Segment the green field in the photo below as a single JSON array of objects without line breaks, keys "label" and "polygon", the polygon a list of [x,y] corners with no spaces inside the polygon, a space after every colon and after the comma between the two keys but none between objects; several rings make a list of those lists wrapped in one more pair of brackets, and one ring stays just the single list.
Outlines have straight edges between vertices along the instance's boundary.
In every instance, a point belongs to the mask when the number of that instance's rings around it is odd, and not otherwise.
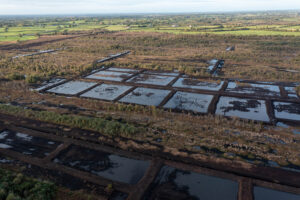
[{"label": "green field", "polygon": [[131,32],[135,31],[140,32],[163,32],[177,34],[208,34],[241,35],[248,35],[269,36],[267,35],[273,36],[277,35],[282,36],[300,36],[300,26],[278,26],[275,25],[271,26],[259,26],[237,27],[232,28],[222,27],[209,26],[193,27],[175,27],[177,28],[169,27],[164,27],[166,26],[153,28],[151,27],[131,27],[126,30]]},{"label": "green field", "polygon": [[85,23],[81,21],[75,21],[75,23],[71,22],[65,22],[62,24],[56,24],[52,22],[47,23],[47,24],[31,26],[19,26],[11,27],[3,28],[5,27],[0,28],[0,42],[26,41],[27,40],[37,39],[39,36],[46,35],[52,35],[66,33],[74,31],[88,30],[92,30],[107,27],[98,23]]},{"label": "green field", "polygon": [[282,13],[272,13],[265,15],[261,13],[253,14],[201,15],[183,15],[173,16],[163,15],[159,16],[117,17],[63,18],[43,18],[18,20],[13,18],[9,20],[0,18],[0,42],[10,42],[23,41],[35,39],[42,35],[68,34],[69,32],[99,29],[110,31],[141,32],[154,32],[180,34],[201,34],[236,35],[247,36],[247,35],[270,36],[300,36],[300,16],[295,16],[295,13],[286,12]]}]

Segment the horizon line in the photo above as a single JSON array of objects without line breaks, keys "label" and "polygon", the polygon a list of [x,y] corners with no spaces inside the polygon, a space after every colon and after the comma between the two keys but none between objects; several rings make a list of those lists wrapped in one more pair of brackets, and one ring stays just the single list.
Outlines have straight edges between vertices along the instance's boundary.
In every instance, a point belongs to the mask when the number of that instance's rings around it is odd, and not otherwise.
[{"label": "horizon line", "polygon": [[274,10],[270,9],[272,10],[243,10],[223,11],[215,11],[195,12],[184,11],[180,12],[133,12],[129,12],[109,13],[61,13],[56,13],[36,14],[0,14],[0,16],[72,16],[76,16],[91,15],[95,16],[108,15],[161,15],[188,14],[220,14],[239,13],[244,13],[263,12],[300,12],[300,9],[289,9],[277,10],[279,9]]}]

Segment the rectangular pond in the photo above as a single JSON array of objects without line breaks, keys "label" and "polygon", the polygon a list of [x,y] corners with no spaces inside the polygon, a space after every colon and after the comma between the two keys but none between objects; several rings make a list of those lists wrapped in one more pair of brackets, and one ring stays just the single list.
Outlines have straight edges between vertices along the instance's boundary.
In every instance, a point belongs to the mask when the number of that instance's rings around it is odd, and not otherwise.
[{"label": "rectangular pond", "polygon": [[139,72],[139,70],[126,68],[121,68],[111,67],[106,70],[111,71],[123,72],[134,73]]},{"label": "rectangular pond", "polygon": [[179,78],[173,85],[173,87],[184,88],[195,89],[204,90],[219,91],[222,87],[224,83],[223,81],[209,81],[194,79],[183,78]]},{"label": "rectangular pond", "polygon": [[73,168],[91,173],[111,180],[116,181],[122,182],[130,184],[137,184],[144,175],[150,165],[150,161],[140,160],[125,157],[91,149],[73,145],[70,146],[70,147],[59,154],[53,161],[53,162],[57,163]]},{"label": "rectangular pond", "polygon": [[225,97],[221,96],[219,101],[217,105],[217,107],[216,114],[221,115],[233,117],[238,117],[240,118],[254,120],[268,122],[270,121],[267,111],[265,101],[261,100],[246,99],[230,97]]},{"label": "rectangular pond", "polygon": [[40,92],[38,91],[40,91],[52,86],[57,85],[55,84],[59,84],[65,81],[66,81],[66,79],[58,78],[54,78],[50,80],[45,82],[39,87],[33,90]]},{"label": "rectangular pond", "polygon": [[296,91],[296,87],[284,87],[284,88],[288,95],[288,97],[293,98],[298,98],[297,92]]},{"label": "rectangular pond", "polygon": [[24,133],[11,131],[12,130],[5,130],[0,133],[0,148],[8,149],[21,153],[25,155],[30,155],[30,156],[42,158],[48,155],[58,147],[61,143],[43,138],[39,137],[35,137]]},{"label": "rectangular pond", "polygon": [[112,81],[116,81],[120,82],[127,78],[131,77],[134,74],[124,72],[108,71],[100,71],[98,72],[93,74],[86,77],[86,78],[90,79],[105,80]]},{"label": "rectangular pond", "polygon": [[237,200],[238,190],[238,183],[233,181],[215,177],[187,171],[182,170],[167,166],[163,166],[162,168],[147,192],[144,199],[147,200],[154,200],[158,199],[171,200],[232,200]]},{"label": "rectangular pond", "polygon": [[163,76],[179,76],[179,73],[177,72],[166,72],[152,71],[146,71],[142,73],[147,74],[158,75]]},{"label": "rectangular pond", "polygon": [[177,92],[164,106],[164,108],[169,108],[173,109],[186,110],[201,113],[207,113],[208,109],[209,106],[213,98],[213,95],[208,95],[191,93],[183,92]]},{"label": "rectangular pond", "polygon": [[164,99],[170,92],[169,90],[165,90],[146,88],[141,87],[137,88],[133,91],[121,99],[120,102],[130,103],[135,104],[145,105],[152,106],[150,105],[156,106],[160,105],[160,104]]},{"label": "rectangular pond", "polygon": [[90,82],[78,81],[72,81],[65,83],[61,85],[55,87],[46,91],[49,92],[59,94],[71,95],[75,95],[83,91],[96,85],[97,83]]},{"label": "rectangular pond", "polygon": [[294,103],[278,102],[274,102],[275,117],[277,118],[291,120],[295,120],[300,121],[300,104]]},{"label": "rectangular pond", "polygon": [[280,91],[279,87],[274,85],[258,84],[253,84],[241,82],[229,82],[228,86],[226,90],[228,92],[230,92],[242,94],[250,94],[262,96],[280,96]]},{"label": "rectangular pond", "polygon": [[167,86],[171,81],[175,79],[175,77],[167,76],[163,76],[147,74],[140,74],[138,75],[133,77],[126,82],[129,82],[134,83],[147,84],[154,85]]},{"label": "rectangular pond", "polygon": [[118,85],[108,84],[102,84],[85,93],[80,96],[82,97],[86,97],[100,99],[105,100],[109,100],[111,101],[115,99],[133,87],[131,86]]},{"label": "rectangular pond", "polygon": [[254,187],[254,196],[255,200],[298,200],[300,199],[300,195],[278,191],[262,187]]}]

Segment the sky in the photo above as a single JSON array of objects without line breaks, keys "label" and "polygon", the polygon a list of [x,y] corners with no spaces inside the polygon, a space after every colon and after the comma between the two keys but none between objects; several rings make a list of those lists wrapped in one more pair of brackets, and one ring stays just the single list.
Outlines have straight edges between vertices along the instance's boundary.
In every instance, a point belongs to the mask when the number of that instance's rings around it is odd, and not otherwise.
[{"label": "sky", "polygon": [[300,0],[0,0],[0,15],[33,14],[107,14],[111,13],[115,14],[124,13],[165,13],[194,12],[198,13],[205,12],[219,12],[242,11],[254,11],[277,10],[291,10],[300,9]]}]

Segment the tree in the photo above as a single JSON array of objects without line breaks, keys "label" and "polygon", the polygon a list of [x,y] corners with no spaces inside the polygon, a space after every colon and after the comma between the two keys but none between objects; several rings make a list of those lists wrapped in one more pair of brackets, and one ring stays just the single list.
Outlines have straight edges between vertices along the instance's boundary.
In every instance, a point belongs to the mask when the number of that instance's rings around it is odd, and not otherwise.
[{"label": "tree", "polygon": [[63,35],[68,35],[68,30],[66,28],[63,32]]}]

